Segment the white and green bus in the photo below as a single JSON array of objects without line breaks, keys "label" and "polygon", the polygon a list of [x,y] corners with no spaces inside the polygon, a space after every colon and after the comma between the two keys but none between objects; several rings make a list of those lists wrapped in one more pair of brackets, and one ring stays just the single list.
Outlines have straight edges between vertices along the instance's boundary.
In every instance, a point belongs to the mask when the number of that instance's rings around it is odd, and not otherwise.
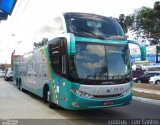
[{"label": "white and green bus", "polygon": [[[98,15],[85,13],[75,13],[67,12],[69,13],[64,13],[60,16],[55,18],[54,22],[55,27],[53,27],[54,33],[53,32],[53,38],[50,38],[46,44],[42,46],[37,47],[31,52],[18,56],[14,62],[14,66],[15,76],[14,80],[17,86],[21,90],[26,90],[31,92],[43,98],[45,102],[49,102],[49,107],[54,107],[57,105],[66,109],[73,110],[80,110],[98,108],[103,108],[119,106],[130,104],[132,97],[132,75],[130,57],[129,43],[137,44],[140,48],[142,60],[145,60],[146,54],[144,45],[143,47],[135,41],[127,40],[123,31],[121,27],[118,22],[110,18]],[[59,35],[54,35],[55,31]]]}]

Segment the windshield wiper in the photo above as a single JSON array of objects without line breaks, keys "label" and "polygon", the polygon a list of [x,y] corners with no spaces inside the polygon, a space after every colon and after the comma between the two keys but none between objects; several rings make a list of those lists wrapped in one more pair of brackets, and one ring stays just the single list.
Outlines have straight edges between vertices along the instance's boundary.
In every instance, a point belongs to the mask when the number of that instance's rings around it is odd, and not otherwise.
[{"label": "windshield wiper", "polygon": [[[120,75],[122,74],[110,76],[112,77],[112,79],[120,79],[127,78],[127,76],[131,76],[131,74],[130,73],[126,73],[128,74]],[[118,78],[116,78],[116,77],[117,77]]]},{"label": "windshield wiper", "polygon": [[128,74],[121,75],[121,79],[131,79],[131,73],[126,73]]},{"label": "windshield wiper", "polygon": [[103,39],[104,41],[105,37],[106,36],[99,35],[92,32],[84,28],[78,27],[77,27],[79,30],[84,31],[84,32],[89,34],[97,38]]}]

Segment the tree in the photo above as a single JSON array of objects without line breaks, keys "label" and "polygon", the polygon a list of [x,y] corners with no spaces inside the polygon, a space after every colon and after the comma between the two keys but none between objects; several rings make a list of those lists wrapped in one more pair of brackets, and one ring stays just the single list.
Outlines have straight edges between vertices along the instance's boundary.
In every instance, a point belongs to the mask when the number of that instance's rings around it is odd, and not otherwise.
[{"label": "tree", "polygon": [[155,14],[157,17],[158,18],[160,18],[160,1],[156,1],[154,4],[154,8]]},{"label": "tree", "polygon": [[41,41],[38,43],[34,42],[34,45],[36,48],[39,47],[46,45],[48,43],[48,39],[47,38],[43,38],[42,41]]},{"label": "tree", "polygon": [[133,15],[129,15],[125,17],[124,24],[124,28],[126,32],[127,32],[130,27],[131,27],[134,21],[134,16]]},{"label": "tree", "polygon": [[119,17],[119,22],[125,33],[127,32],[130,26],[132,26],[132,24],[134,20],[134,16],[130,15],[125,16],[124,14],[120,14]]},{"label": "tree", "polygon": [[5,65],[3,63],[0,67],[0,69],[5,70]]},{"label": "tree", "polygon": [[160,33],[160,14],[159,16],[160,12],[160,2],[158,1],[154,3],[154,7],[153,9],[148,7],[142,7],[135,13],[134,14],[136,19],[136,23],[138,23],[137,28],[137,30],[142,31],[147,34],[153,34]]},{"label": "tree", "polygon": [[125,32],[124,25],[124,21],[125,15],[124,14],[120,14],[119,17],[119,23]]}]

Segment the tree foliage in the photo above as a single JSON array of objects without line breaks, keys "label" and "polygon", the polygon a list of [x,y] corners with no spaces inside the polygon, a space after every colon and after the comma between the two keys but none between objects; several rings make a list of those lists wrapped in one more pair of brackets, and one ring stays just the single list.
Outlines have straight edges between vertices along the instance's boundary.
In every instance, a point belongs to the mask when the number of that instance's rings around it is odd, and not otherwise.
[{"label": "tree foliage", "polygon": [[47,38],[43,38],[42,41],[38,42],[39,43],[34,42],[34,44],[35,48],[36,48],[46,45],[48,43],[48,39]]},{"label": "tree foliage", "polygon": [[153,8],[145,7],[141,7],[140,9],[136,9],[134,13],[131,15],[129,15],[125,16],[124,14],[120,14],[118,19],[120,24],[122,27],[125,33],[126,32],[127,32],[129,28],[130,28],[137,32],[138,35],[141,31],[142,32],[145,34],[160,34],[160,1],[158,1],[154,3]]},{"label": "tree foliage", "polygon": [[6,68],[4,64],[2,64],[1,66],[0,64],[0,69],[5,70],[5,68]]},{"label": "tree foliage", "polygon": [[135,27],[139,30],[141,29],[147,34],[151,33],[150,34],[160,33],[160,2],[158,1],[154,3],[154,7],[153,9],[148,7],[142,7],[135,13],[134,13],[137,25],[137,27]]},{"label": "tree foliage", "polygon": [[118,18],[120,24],[124,31],[125,32],[127,32],[129,28],[130,27],[131,27],[134,20],[134,17],[131,15],[129,15],[125,16],[124,14],[120,14],[119,16],[119,20]]}]

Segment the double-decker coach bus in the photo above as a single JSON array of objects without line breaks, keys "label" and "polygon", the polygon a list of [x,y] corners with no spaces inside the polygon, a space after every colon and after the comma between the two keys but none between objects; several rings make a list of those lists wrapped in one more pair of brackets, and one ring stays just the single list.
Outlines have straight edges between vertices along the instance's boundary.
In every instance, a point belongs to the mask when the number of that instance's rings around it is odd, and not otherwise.
[{"label": "double-decker coach bus", "polygon": [[[142,60],[145,60],[146,55],[144,46],[142,46],[135,41],[127,40],[123,31],[121,27],[118,22],[110,18],[98,15],[86,13],[77,13],[70,12],[66,13],[63,13],[60,17],[56,17],[53,22],[55,23],[53,29],[54,30],[53,37],[48,40],[47,44],[39,47],[34,48],[32,52],[21,55],[17,57],[14,63],[15,78],[14,79],[18,88],[21,90],[26,90],[31,92],[43,98],[45,102],[49,102],[49,107],[54,107],[57,105],[66,109],[72,110],[76,110],[111,107],[120,106],[126,105],[130,103],[132,99],[132,75],[130,58],[129,43],[137,44],[140,48]],[[56,37],[54,33],[59,33]]]}]

